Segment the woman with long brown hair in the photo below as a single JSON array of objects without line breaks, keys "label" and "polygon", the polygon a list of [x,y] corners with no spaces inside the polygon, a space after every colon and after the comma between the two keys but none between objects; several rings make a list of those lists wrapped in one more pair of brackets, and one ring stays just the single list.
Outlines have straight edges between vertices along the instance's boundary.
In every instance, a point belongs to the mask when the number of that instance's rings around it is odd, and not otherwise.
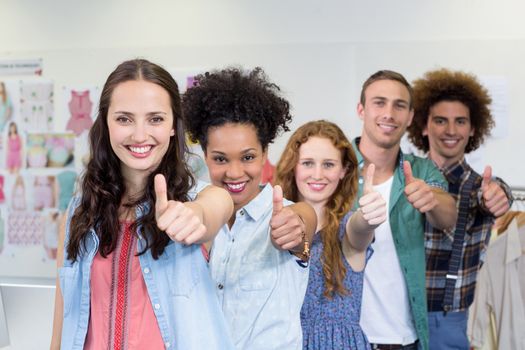
[{"label": "woman with long brown hair", "polygon": [[89,134],[91,156],[80,184],[80,192],[69,205],[66,224],[61,233],[57,259],[58,275],[52,345],[52,349],[222,349],[231,349],[232,345],[200,244],[210,242],[231,214],[233,205],[228,192],[213,186],[205,188],[195,183],[185,162],[186,148],[179,94],[177,84],[165,69],[148,61],[138,59],[124,62],[109,75],[102,91],[97,118]]}]

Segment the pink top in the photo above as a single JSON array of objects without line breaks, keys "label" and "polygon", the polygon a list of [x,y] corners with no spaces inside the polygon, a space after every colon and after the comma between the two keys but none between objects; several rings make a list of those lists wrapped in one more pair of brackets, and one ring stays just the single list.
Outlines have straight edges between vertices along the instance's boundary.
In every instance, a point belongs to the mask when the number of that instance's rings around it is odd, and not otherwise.
[{"label": "pink top", "polygon": [[7,164],[8,169],[16,168],[21,168],[21,158],[22,142],[21,138],[18,134],[13,137],[9,136],[8,141]]},{"label": "pink top", "polygon": [[163,341],[142,274],[138,257],[136,253],[137,242],[135,234],[130,234],[130,222],[122,223],[122,231],[116,248],[107,258],[103,258],[98,252],[95,257],[91,269],[91,304],[89,325],[84,349],[110,349],[114,350],[135,349],[165,349]]}]

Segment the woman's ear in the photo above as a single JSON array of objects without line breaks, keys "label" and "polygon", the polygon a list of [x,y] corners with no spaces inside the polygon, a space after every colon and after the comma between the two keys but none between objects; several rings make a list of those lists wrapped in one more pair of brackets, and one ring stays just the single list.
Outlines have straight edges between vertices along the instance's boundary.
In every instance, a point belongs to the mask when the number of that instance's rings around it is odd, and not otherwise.
[{"label": "woman's ear", "polygon": [[348,170],[348,167],[343,167],[340,173],[339,179],[341,180],[345,177]]}]

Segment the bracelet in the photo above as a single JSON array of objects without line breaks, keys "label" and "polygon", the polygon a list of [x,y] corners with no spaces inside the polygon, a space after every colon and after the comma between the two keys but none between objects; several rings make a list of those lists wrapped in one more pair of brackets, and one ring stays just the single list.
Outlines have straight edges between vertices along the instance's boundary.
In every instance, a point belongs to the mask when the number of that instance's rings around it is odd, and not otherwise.
[{"label": "bracelet", "polygon": [[[306,238],[306,234],[304,230],[302,233],[303,246],[303,250],[302,253],[297,253],[303,261],[308,261],[310,257],[310,247],[308,239]],[[303,219],[299,214],[298,216],[305,227],[306,227],[306,225]]]}]

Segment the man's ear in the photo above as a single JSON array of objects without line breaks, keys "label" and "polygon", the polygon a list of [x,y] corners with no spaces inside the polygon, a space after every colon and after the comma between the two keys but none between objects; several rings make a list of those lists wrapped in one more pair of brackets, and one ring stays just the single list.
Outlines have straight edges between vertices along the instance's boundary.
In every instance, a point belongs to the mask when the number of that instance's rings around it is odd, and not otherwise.
[{"label": "man's ear", "polygon": [[357,110],[358,116],[362,121],[364,118],[364,106],[360,101],[357,105]]},{"label": "man's ear", "polygon": [[410,126],[413,120],[414,114],[414,109],[415,108],[411,107],[409,113],[409,121],[407,125],[408,126]]}]

